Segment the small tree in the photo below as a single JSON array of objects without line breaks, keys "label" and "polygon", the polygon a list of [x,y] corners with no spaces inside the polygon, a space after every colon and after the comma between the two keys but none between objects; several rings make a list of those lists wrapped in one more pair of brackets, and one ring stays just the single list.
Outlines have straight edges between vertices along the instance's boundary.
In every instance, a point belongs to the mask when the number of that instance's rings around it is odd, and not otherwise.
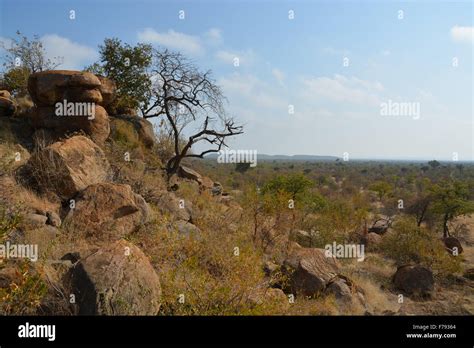
[{"label": "small tree", "polygon": [[449,230],[448,223],[458,216],[468,214],[474,212],[474,204],[470,199],[470,194],[468,185],[458,181],[451,182],[445,181],[432,187],[431,190],[433,197],[433,204],[432,206],[433,212],[442,216],[443,232],[444,239],[450,235]]},{"label": "small tree", "polygon": [[8,42],[0,42],[0,48],[5,51],[2,76],[2,83],[6,89],[10,90],[15,95],[22,95],[26,94],[27,88],[27,81],[30,74],[41,71],[54,69],[62,64],[62,57],[55,57],[52,59],[47,58],[46,52],[40,39],[36,35],[31,39],[21,34],[18,30],[15,38],[11,38]]},{"label": "small tree", "polygon": [[428,162],[428,165],[433,169],[435,169],[441,165],[437,160],[432,160]]},{"label": "small tree", "polygon": [[108,38],[104,40],[104,44],[99,46],[100,62],[97,62],[90,66],[84,69],[88,71],[114,80],[117,86],[117,97],[112,106],[118,112],[124,108],[131,108],[135,109],[140,108],[143,114],[148,107],[148,102],[150,97],[151,83],[148,69],[150,68],[152,60],[152,49],[151,45],[140,43],[135,46],[122,43],[118,38]]},{"label": "small tree", "polygon": [[392,187],[388,182],[382,181],[378,181],[369,186],[369,190],[376,192],[378,197],[380,201],[392,192]]},{"label": "small tree", "polygon": [[[223,147],[227,146],[225,142],[228,137],[243,133],[243,126],[236,125],[233,119],[226,116],[224,108],[225,99],[220,88],[213,80],[210,71],[202,72],[181,54],[164,50],[155,50],[152,72],[154,83],[148,108],[143,113],[145,118],[164,116],[167,121],[167,128],[174,145],[174,155],[166,162],[166,169],[169,176],[176,173],[182,160],[187,157],[203,158],[206,154],[219,152]],[[212,148],[196,153],[192,153],[191,148],[198,143],[207,143]],[[196,129],[191,135],[185,137],[184,128],[192,128]]]},{"label": "small tree", "polygon": [[433,196],[430,190],[432,184],[430,180],[426,178],[419,180],[415,184],[416,191],[413,197],[410,201],[407,207],[407,213],[412,215],[416,218],[417,226],[421,226],[421,224],[431,215],[430,207],[433,201]]},{"label": "small tree", "polygon": [[278,176],[267,183],[263,188],[264,193],[268,192],[275,193],[282,191],[288,193],[294,201],[297,197],[297,196],[306,193],[308,188],[310,188],[313,184],[313,182],[300,173],[292,174],[286,176]]}]

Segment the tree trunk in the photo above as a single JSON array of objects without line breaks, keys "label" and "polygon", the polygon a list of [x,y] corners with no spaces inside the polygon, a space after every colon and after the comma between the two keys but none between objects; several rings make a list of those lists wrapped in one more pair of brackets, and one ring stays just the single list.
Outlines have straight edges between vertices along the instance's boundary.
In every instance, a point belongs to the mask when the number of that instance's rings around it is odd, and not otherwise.
[{"label": "tree trunk", "polygon": [[450,236],[449,231],[448,224],[449,218],[448,214],[446,214],[444,215],[443,224],[443,237],[446,238]]}]

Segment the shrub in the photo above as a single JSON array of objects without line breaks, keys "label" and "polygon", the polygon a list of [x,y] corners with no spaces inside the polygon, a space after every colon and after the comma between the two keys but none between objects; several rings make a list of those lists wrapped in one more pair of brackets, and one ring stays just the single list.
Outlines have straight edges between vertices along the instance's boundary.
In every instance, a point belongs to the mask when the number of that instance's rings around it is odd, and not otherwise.
[{"label": "shrub", "polygon": [[47,287],[45,283],[42,279],[41,274],[32,268],[28,261],[21,263],[16,271],[17,273],[16,282],[12,282],[8,288],[0,288],[0,314],[5,315],[30,315],[35,314],[38,307],[40,306],[42,298],[46,295]]},{"label": "shrub", "polygon": [[393,231],[384,236],[382,243],[380,247],[381,251],[391,258],[394,259],[397,265],[412,263],[420,264],[431,268],[443,276],[461,271],[461,258],[450,255],[445,249],[444,245],[441,240],[435,237],[427,228],[417,226],[416,220],[412,217],[405,217],[397,221],[396,225],[393,227]]}]

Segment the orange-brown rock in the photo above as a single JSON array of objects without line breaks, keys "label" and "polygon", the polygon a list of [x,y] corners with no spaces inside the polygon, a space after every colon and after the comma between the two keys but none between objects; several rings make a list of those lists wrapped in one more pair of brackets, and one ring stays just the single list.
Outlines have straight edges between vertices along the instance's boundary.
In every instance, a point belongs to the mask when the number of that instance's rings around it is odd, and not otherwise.
[{"label": "orange-brown rock", "polygon": [[73,102],[79,101],[82,102],[88,102],[101,103],[103,99],[100,90],[101,82],[93,73],[68,70],[50,70],[31,74],[28,80],[28,90],[31,97],[35,104],[39,106],[52,106],[56,103],[65,100]]},{"label": "orange-brown rock", "polygon": [[159,278],[148,259],[138,247],[124,240],[120,240],[108,246],[92,251],[90,255],[80,260],[72,271],[72,286],[78,300],[80,314],[87,315],[155,315],[160,311],[161,289]]},{"label": "orange-brown rock", "polygon": [[142,224],[146,222],[150,213],[148,205],[140,195],[134,193],[129,185],[106,183],[99,183],[89,186],[81,192],[75,198],[75,207],[69,210],[63,223],[70,226],[75,233],[83,236],[92,240],[103,241],[119,240],[135,230]]},{"label": "orange-brown rock", "polygon": [[81,136],[76,136],[53,144],[33,154],[26,165],[29,174],[38,188],[42,191],[51,191],[57,194],[61,199],[69,199],[90,185],[105,181],[108,177],[109,164],[103,151],[87,137]]}]

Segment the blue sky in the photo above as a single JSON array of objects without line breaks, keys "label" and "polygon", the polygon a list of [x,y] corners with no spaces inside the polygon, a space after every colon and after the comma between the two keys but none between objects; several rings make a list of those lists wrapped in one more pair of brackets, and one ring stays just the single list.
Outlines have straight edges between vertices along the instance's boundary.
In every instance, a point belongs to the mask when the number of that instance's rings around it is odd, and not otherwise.
[{"label": "blue sky", "polygon": [[[204,70],[211,69],[229,100],[227,110],[245,125],[245,134],[230,142],[232,147],[238,149],[256,149],[259,153],[276,154],[316,154],[341,156],[347,151],[349,158],[436,159],[450,160],[455,152],[460,160],[474,160],[473,115],[473,2],[421,1],[404,2],[392,1],[162,1],[43,1],[0,0],[0,38],[6,40],[19,30],[28,35],[39,34],[50,56],[64,56],[63,68],[80,69],[97,59],[97,46],[107,37],[117,37],[128,43],[147,42],[183,52]],[[381,105],[389,101],[396,103],[418,103],[420,115],[381,115]],[[69,19],[70,10],[75,10],[76,19]],[[185,10],[185,19],[179,19],[179,10]],[[239,67],[233,66],[235,56],[239,58]],[[294,19],[289,19],[289,10],[294,11]],[[289,113],[289,105],[293,105],[294,113]]]}]

